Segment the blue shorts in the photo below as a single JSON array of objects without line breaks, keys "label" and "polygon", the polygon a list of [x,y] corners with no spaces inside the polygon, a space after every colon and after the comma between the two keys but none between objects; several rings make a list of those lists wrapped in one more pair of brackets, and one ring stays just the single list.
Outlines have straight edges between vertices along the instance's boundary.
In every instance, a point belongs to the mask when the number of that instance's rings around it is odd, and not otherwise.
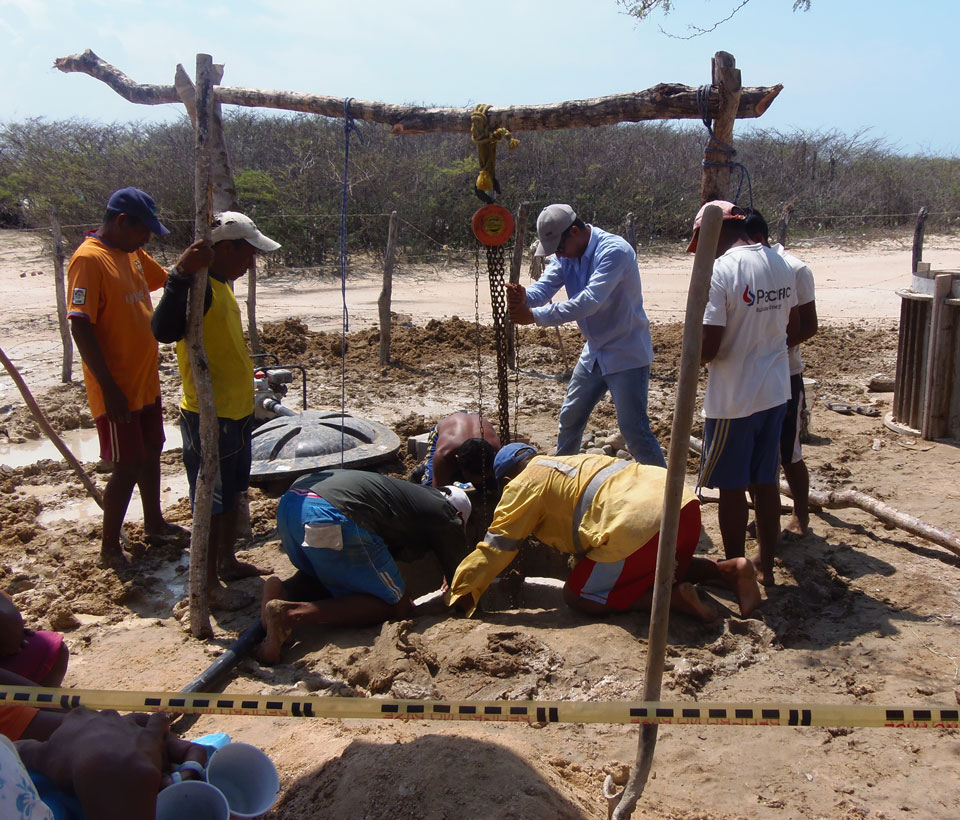
[{"label": "blue shorts", "polygon": [[290,490],[282,497],[277,510],[278,529],[286,555],[297,569],[321,582],[334,598],[357,593],[372,595],[391,604],[398,603],[406,591],[402,576],[385,542],[378,536],[360,528],[326,500],[312,493]]},{"label": "blue shorts", "polygon": [[[238,495],[248,489],[252,460],[251,441],[253,415],[238,420],[218,417],[219,438],[218,442],[219,456],[219,470],[213,494],[213,514],[229,513],[236,505]],[[183,445],[182,455],[188,478],[191,507],[194,503],[196,486],[202,459],[200,441],[200,425],[199,414],[180,408],[180,428]]]},{"label": "blue shorts", "polygon": [[786,407],[785,403],[772,408],[755,413],[747,417],[732,419],[707,419],[704,431],[704,444],[698,486],[723,489],[735,489],[744,488],[751,484],[763,484],[776,483],[779,465],[779,445]]}]

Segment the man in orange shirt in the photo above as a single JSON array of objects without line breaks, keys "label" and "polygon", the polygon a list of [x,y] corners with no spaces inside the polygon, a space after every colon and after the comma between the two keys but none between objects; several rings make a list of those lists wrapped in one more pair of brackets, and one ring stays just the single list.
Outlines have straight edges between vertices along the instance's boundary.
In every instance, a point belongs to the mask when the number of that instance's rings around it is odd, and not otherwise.
[{"label": "man in orange shirt", "polygon": [[[127,563],[120,544],[121,527],[134,485],[139,487],[143,507],[144,529],[148,539],[172,535],[174,528],[164,521],[160,507],[160,456],[164,439],[158,365],[158,347],[151,330],[152,303],[149,292],[164,286],[168,272],[142,249],[152,236],[170,233],[157,219],[155,201],[144,192],[128,186],[111,194],[101,227],[89,233],[71,259],[68,271],[71,331],[81,356],[89,404],[97,425],[102,459],[114,465],[104,493],[104,509],[100,563],[121,566]],[[182,254],[174,268],[189,275],[211,264],[212,251],[207,243],[195,242]]]}]

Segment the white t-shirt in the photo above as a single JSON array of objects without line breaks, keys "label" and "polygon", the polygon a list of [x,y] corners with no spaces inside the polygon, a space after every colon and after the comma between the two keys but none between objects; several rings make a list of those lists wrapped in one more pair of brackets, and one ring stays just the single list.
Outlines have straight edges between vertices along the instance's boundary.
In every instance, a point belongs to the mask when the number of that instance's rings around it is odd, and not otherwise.
[{"label": "white t-shirt", "polygon": [[40,800],[35,787],[21,761],[14,745],[7,737],[0,735],[0,817],[4,820],[55,820],[52,811]]},{"label": "white t-shirt", "polygon": [[[780,243],[771,243],[770,247],[788,263],[796,276],[797,304],[802,305],[815,301],[815,290],[813,274],[810,268],[798,258],[787,252]],[[800,374],[804,368],[798,344],[788,348],[789,367],[791,376]]]},{"label": "white t-shirt", "polygon": [[791,396],[786,339],[786,331],[790,310],[797,305],[796,278],[789,265],[776,253],[760,244],[733,247],[715,261],[703,324],[725,327],[717,357],[708,365],[709,374],[704,405],[705,415],[710,418],[743,418],[786,402]]}]

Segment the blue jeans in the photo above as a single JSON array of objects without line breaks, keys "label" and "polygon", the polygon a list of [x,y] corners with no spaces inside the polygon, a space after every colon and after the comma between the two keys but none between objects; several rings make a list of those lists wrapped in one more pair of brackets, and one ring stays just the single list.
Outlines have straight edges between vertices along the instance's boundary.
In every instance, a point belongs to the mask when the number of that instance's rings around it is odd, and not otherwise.
[{"label": "blue jeans", "polygon": [[560,412],[557,448],[557,455],[571,455],[579,453],[583,434],[592,411],[608,389],[615,404],[619,428],[634,459],[640,463],[664,467],[666,463],[660,445],[651,430],[647,410],[649,379],[649,366],[603,375],[596,361],[591,371],[579,361],[575,368]]}]

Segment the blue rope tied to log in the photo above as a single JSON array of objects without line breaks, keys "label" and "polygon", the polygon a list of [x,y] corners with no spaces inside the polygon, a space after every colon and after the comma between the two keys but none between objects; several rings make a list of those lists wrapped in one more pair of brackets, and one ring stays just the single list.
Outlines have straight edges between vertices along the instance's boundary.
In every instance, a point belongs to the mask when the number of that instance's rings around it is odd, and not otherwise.
[{"label": "blue rope tied to log", "polygon": [[745,165],[732,159],[738,154],[733,147],[721,140],[715,135],[709,113],[709,102],[712,85],[705,85],[698,88],[697,93],[697,100],[698,110],[702,121],[710,137],[706,150],[721,154],[728,158],[724,161],[718,162],[712,162],[705,159],[701,162],[703,167],[721,167],[736,168],[740,171],[737,191],[732,201],[737,205],[743,188],[744,181],[746,178],[749,201],[749,212],[753,213],[752,185],[749,172]]},{"label": "blue rope tied to log", "polygon": [[351,134],[355,132],[363,145],[363,136],[350,113],[350,104],[354,98],[349,97],[344,99],[344,132],[345,142],[343,179],[340,221],[340,268],[342,307],[341,351],[341,449],[340,453],[341,469],[344,465],[346,398],[345,384],[346,380],[346,356],[347,334],[349,330],[349,314],[346,299],[347,241],[347,208],[349,189],[349,159]]}]

